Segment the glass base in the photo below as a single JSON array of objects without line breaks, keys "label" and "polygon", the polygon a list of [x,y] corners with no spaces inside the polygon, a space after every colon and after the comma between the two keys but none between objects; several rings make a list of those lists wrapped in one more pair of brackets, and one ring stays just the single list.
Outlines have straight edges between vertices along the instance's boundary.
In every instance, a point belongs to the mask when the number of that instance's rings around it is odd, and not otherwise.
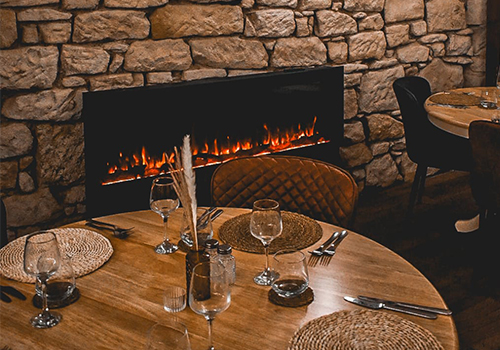
[{"label": "glass base", "polygon": [[259,274],[254,277],[254,282],[259,285],[266,286],[270,286],[278,277],[279,279],[279,274],[275,271],[270,269],[266,269]]},{"label": "glass base", "polygon": [[178,250],[178,246],[177,245],[167,241],[160,244],[155,247],[155,252],[159,254],[170,254],[175,252]]},{"label": "glass base", "polygon": [[57,325],[61,320],[62,319],[62,315],[56,312],[43,312],[31,318],[31,323],[33,327],[41,329],[48,328],[50,328]]}]

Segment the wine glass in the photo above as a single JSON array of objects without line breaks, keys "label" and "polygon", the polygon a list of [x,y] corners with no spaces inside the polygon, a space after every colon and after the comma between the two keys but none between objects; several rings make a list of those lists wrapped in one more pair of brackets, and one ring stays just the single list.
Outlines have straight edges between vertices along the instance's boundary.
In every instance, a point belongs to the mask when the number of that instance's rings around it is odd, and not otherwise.
[{"label": "wine glass", "polygon": [[266,257],[266,266],[264,270],[254,277],[254,282],[259,285],[269,286],[279,276],[276,272],[270,268],[269,263],[268,249],[271,242],[282,233],[282,219],[278,202],[271,199],[262,199],[254,202],[250,222],[250,230],[251,234],[263,243]]},{"label": "wine glass", "polygon": [[159,254],[168,254],[173,253],[179,249],[177,245],[170,242],[168,238],[168,221],[170,213],[177,209],[179,206],[179,199],[174,189],[173,178],[169,175],[168,175],[158,177],[153,180],[150,195],[150,208],[162,217],[164,226],[164,238],[163,242],[155,247],[155,252]]},{"label": "wine glass", "polygon": [[209,350],[214,350],[212,335],[212,324],[216,315],[224,311],[229,307],[231,298],[230,295],[230,288],[227,273],[224,267],[220,262],[212,260],[213,261],[203,262],[198,264],[194,267],[191,279],[189,294],[189,304],[191,309],[196,313],[204,316],[208,323]]},{"label": "wine glass", "polygon": [[155,324],[148,330],[147,339],[146,350],[191,350],[191,348],[188,331],[185,325],[179,322],[171,320],[166,320]]},{"label": "wine glass", "polygon": [[42,308],[41,312],[30,320],[33,327],[38,328],[49,328],[58,324],[62,318],[61,314],[54,312],[50,312],[47,301],[47,281],[58,269],[60,265],[60,253],[57,240],[55,234],[50,231],[38,231],[27,236],[24,251],[24,271],[30,275],[35,276],[42,288]]}]

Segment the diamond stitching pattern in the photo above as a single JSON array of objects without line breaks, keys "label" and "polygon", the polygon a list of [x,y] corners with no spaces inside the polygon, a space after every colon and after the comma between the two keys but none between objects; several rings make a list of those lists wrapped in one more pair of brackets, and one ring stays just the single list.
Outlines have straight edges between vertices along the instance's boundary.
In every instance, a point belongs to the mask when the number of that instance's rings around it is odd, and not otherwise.
[{"label": "diamond stitching pattern", "polygon": [[263,198],[271,198],[278,200],[283,210],[300,213],[315,219],[343,226],[348,226],[356,205],[358,196],[357,186],[351,175],[344,170],[332,164],[307,158],[290,156],[263,156],[256,157],[236,159],[220,165],[213,174],[211,188],[213,205],[251,208],[254,201]]}]

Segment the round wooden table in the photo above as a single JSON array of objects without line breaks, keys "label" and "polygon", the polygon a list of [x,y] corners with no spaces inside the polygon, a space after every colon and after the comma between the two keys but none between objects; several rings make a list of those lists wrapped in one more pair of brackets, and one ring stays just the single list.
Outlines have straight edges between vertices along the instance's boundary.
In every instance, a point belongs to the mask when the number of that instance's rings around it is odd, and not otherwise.
[{"label": "round wooden table", "polygon": [[[58,310],[64,316],[60,324],[48,330],[36,330],[30,325],[29,320],[38,310],[30,303],[34,292],[34,285],[1,278],[1,284],[14,286],[29,297],[26,301],[14,300],[10,303],[0,303],[0,348],[7,346],[16,350],[38,348],[42,343],[44,349],[144,349],[147,331],[154,323],[173,316],[163,310],[162,294],[165,286],[175,284],[185,286],[185,254],[180,251],[170,255],[159,255],[154,252],[154,246],[162,240],[162,219],[151,211],[138,211],[99,218],[103,221],[125,227],[135,227],[131,235],[124,240],[116,238],[108,231],[91,230],[101,233],[111,241],[114,251],[110,259],[96,271],[77,279],[77,286],[81,294],[79,301]],[[314,292],[314,300],[310,305],[294,308],[278,306],[268,300],[269,287],[259,286],[253,283],[253,276],[264,268],[266,258],[261,254],[254,254],[233,250],[237,266],[237,279],[232,288],[231,306],[216,317],[213,327],[215,345],[217,350],[244,349],[286,349],[293,334],[307,321],[341,310],[353,310],[362,308],[343,300],[344,296],[367,295],[437,307],[446,308],[446,304],[434,286],[411,264],[387,248],[359,234],[350,231],[328,266],[309,267],[310,285]],[[389,312],[411,321],[430,331],[447,350],[459,350],[458,337],[452,316],[438,316],[436,321],[380,309],[375,312]],[[187,308],[175,316],[188,327],[193,350],[207,348],[207,325],[205,319]],[[219,228],[224,221],[250,211],[246,209],[224,208],[224,213],[214,221],[215,239]],[[182,208],[171,214],[170,229],[177,234],[173,239],[179,239]],[[340,227],[320,222],[323,233],[322,242]],[[82,221],[65,227],[89,228]]]},{"label": "round wooden table", "polygon": [[[469,124],[475,120],[482,120],[491,121],[494,116],[500,117],[500,110],[496,109],[488,109],[480,107],[479,102],[482,91],[486,90],[494,93],[497,87],[472,87],[470,88],[463,88],[437,93],[430,96],[426,101],[424,106],[428,114],[429,119],[433,124],[442,129],[453,134],[466,138],[468,138],[468,132]],[[474,100],[469,96],[473,96],[477,100],[477,104],[461,104],[461,97],[464,102],[467,100]],[[434,102],[439,101],[440,103]]]}]

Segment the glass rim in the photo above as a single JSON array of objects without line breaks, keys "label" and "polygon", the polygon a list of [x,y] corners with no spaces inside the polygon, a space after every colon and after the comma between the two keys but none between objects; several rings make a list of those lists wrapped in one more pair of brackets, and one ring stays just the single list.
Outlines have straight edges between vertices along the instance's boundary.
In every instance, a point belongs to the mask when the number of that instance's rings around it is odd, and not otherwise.
[{"label": "glass rim", "polygon": [[[220,276],[224,274],[225,272],[224,266],[220,262],[216,261],[206,261],[198,263],[194,266],[193,270],[192,275],[200,276],[202,278],[210,278],[213,276]],[[197,272],[201,267],[203,265],[207,265],[211,266],[213,265],[218,266],[219,270],[215,272],[213,272],[211,268],[210,271],[209,269],[210,273],[208,276],[206,273],[201,273]]]},{"label": "glass rim", "polygon": [[[261,199],[254,201],[253,206],[254,209],[265,210],[274,210],[279,209],[279,204],[276,200],[268,198],[264,199]],[[268,205],[264,205],[264,203],[270,204]]]},{"label": "glass rim", "polygon": [[[273,254],[273,259],[281,263],[299,263],[305,260],[306,259],[306,255],[300,250],[286,249],[282,249]],[[293,261],[280,260],[280,257],[289,257],[293,255],[294,256],[299,255],[300,257]]]},{"label": "glass rim", "polygon": [[[169,185],[173,183],[174,182],[173,177],[172,175],[168,174],[161,174],[163,175],[156,176],[153,180],[152,182],[156,184],[163,185]],[[161,182],[164,181],[166,182]]]},{"label": "glass rim", "polygon": [[32,237],[37,236],[44,234],[49,234],[48,238],[47,239],[42,241],[37,241],[33,243],[46,243],[56,239],[57,242],[57,237],[55,233],[51,230],[41,230],[39,231],[33,232],[27,235],[26,237],[26,241],[27,243]]}]

